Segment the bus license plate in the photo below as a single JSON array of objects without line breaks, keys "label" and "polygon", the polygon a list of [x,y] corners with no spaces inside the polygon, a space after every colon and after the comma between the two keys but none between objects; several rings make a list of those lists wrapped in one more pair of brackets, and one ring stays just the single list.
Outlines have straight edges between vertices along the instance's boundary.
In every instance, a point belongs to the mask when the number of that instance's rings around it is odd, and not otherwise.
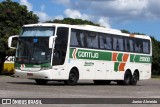
[{"label": "bus license plate", "polygon": [[33,73],[27,73],[27,76],[33,76]]}]

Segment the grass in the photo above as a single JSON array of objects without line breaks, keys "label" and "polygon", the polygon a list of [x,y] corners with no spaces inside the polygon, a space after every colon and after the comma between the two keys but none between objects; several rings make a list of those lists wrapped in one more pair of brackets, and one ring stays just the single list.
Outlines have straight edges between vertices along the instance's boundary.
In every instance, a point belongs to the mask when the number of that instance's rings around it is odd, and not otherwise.
[{"label": "grass", "polygon": [[152,75],[151,78],[156,79],[160,79],[160,75]]}]

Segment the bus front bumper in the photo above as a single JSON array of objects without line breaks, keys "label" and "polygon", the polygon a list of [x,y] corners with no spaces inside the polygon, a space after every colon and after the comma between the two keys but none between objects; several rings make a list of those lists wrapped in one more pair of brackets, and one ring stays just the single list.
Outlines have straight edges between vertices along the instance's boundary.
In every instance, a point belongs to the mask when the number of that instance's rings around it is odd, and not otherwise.
[{"label": "bus front bumper", "polygon": [[15,68],[15,72],[14,76],[17,78],[30,79],[43,79],[50,80],[54,79],[50,76],[52,76],[51,73],[50,69],[41,71],[33,71],[35,72],[31,71],[24,71],[16,69]]}]

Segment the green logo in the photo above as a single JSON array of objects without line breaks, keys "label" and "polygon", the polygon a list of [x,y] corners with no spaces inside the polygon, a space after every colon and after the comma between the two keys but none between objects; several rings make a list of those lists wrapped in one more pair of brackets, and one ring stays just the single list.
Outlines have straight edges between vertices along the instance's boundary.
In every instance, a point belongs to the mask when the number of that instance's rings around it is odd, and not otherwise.
[{"label": "green logo", "polygon": [[88,58],[91,59],[89,58],[94,59],[98,59],[99,57],[99,53],[88,52],[78,51],[78,57],[81,58]]}]

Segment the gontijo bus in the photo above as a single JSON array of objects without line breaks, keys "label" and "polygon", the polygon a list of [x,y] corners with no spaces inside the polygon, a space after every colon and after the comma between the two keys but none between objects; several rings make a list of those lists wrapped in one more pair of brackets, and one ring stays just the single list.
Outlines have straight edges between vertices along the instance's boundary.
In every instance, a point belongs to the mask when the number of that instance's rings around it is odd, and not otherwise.
[{"label": "gontijo bus", "polygon": [[[151,77],[152,46],[150,37],[145,35],[125,34],[118,30],[92,26],[90,25],[74,25],[46,23],[42,23],[38,24],[31,24],[23,26],[20,35],[16,35],[9,37],[8,42],[8,47],[16,49],[15,62],[15,77],[32,79],[36,81],[37,84],[45,84],[51,80],[64,81],[65,84],[71,85],[75,85],[78,80],[93,80],[95,84],[108,84],[112,81],[118,82],[116,84],[132,85],[136,85],[138,80],[150,79]],[[13,38],[18,38],[18,42],[16,47],[12,47],[12,42]]]}]

